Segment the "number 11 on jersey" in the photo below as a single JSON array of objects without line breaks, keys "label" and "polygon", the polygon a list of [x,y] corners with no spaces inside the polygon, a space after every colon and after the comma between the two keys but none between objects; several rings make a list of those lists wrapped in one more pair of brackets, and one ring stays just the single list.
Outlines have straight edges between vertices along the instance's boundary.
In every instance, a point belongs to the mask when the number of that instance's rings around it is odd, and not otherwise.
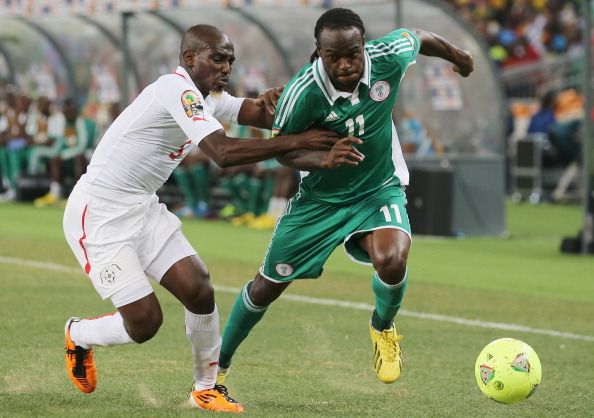
[{"label": "number 11 on jersey", "polygon": [[386,205],[385,205],[379,209],[383,214],[387,223],[393,222],[392,221],[392,215],[390,209],[391,208],[396,218],[396,222],[399,224],[402,224],[402,219],[398,204],[391,204],[390,206]]},{"label": "number 11 on jersey", "polygon": [[348,136],[354,136],[355,132],[355,127],[357,127],[358,131],[356,135],[358,137],[362,136],[364,133],[364,117],[361,113],[361,115],[358,115],[355,119],[351,118],[345,121],[345,123],[348,129]]}]

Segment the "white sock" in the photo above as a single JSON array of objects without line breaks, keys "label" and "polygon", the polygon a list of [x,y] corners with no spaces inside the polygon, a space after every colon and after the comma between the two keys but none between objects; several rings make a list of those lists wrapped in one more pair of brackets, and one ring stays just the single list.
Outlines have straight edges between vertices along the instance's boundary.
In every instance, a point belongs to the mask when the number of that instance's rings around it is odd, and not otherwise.
[{"label": "white sock", "polygon": [[60,183],[53,181],[50,184],[50,193],[54,195],[54,196],[61,197],[62,193],[62,188],[60,184]]},{"label": "white sock", "polygon": [[115,313],[95,318],[88,318],[82,319],[78,322],[73,322],[70,327],[70,337],[75,344],[84,348],[88,348],[92,346],[103,346],[120,345],[134,342],[125,329],[122,317],[118,310]]},{"label": "white sock", "polygon": [[217,368],[222,339],[220,335],[219,326],[219,317],[217,308],[215,304],[215,309],[211,314],[205,315],[196,315],[185,308],[185,316],[186,334],[191,345],[192,349],[194,363],[195,383],[195,390],[203,390],[212,388],[216,382]]}]

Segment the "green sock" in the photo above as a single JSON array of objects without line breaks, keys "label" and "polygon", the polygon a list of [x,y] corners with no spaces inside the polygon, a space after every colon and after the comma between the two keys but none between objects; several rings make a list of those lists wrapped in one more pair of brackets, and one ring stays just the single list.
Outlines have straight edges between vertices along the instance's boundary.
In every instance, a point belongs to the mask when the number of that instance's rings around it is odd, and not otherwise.
[{"label": "green sock", "polygon": [[389,285],[382,281],[375,271],[372,277],[372,288],[376,297],[375,308],[373,313],[371,322],[374,329],[381,331],[391,328],[392,324],[397,313],[400,308],[407,287],[408,279],[408,269],[403,280],[399,285]]},{"label": "green sock", "polygon": [[177,167],[174,171],[174,176],[176,183],[183,195],[187,206],[193,209],[196,205],[196,198],[192,186],[188,172],[184,167]]},{"label": "green sock", "polygon": [[247,204],[247,211],[252,213],[258,216],[258,206],[261,190],[262,185],[262,181],[255,177],[249,179],[248,187],[249,193]]},{"label": "green sock", "polygon": [[210,183],[209,172],[208,167],[204,164],[197,164],[190,168],[190,172],[193,181],[196,186],[197,200],[207,203],[209,202]]},{"label": "green sock", "polygon": [[252,282],[248,282],[242,289],[235,301],[225,327],[222,342],[221,350],[219,360],[219,366],[226,369],[230,366],[232,358],[236,350],[253,328],[263,316],[269,306],[259,307],[254,305],[249,298],[249,288]]}]

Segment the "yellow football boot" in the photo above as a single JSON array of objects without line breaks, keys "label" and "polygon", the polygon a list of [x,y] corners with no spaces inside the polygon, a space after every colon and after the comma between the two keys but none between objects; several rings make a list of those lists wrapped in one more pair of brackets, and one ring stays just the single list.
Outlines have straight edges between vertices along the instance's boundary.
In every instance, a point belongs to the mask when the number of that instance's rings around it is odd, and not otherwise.
[{"label": "yellow football boot", "polygon": [[230,368],[223,368],[219,367],[218,369],[217,376],[216,384],[219,385],[224,385],[226,379],[229,373]]},{"label": "yellow football boot", "polygon": [[402,356],[399,343],[403,337],[398,335],[394,325],[389,329],[380,332],[374,329],[370,323],[370,334],[374,352],[373,366],[379,380],[387,384],[392,383],[400,377],[402,366]]}]

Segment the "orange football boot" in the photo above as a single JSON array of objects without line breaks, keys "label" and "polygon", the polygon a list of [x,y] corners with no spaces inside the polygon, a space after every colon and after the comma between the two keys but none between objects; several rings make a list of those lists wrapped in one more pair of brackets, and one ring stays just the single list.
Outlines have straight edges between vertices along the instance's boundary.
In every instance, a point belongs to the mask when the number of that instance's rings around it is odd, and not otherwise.
[{"label": "orange football boot", "polygon": [[93,351],[91,348],[87,349],[74,344],[70,337],[70,327],[72,323],[80,321],[80,318],[74,317],[67,320],[65,328],[66,360],[66,370],[68,375],[77,388],[84,393],[90,393],[94,391],[97,384],[97,372],[95,363],[93,357]]},{"label": "orange football boot", "polygon": [[222,385],[215,385],[213,389],[199,390],[194,390],[194,386],[193,386],[189,396],[189,402],[191,406],[207,410],[222,412],[242,413],[244,410],[243,406],[229,396],[228,397],[228,392],[226,387]]}]

